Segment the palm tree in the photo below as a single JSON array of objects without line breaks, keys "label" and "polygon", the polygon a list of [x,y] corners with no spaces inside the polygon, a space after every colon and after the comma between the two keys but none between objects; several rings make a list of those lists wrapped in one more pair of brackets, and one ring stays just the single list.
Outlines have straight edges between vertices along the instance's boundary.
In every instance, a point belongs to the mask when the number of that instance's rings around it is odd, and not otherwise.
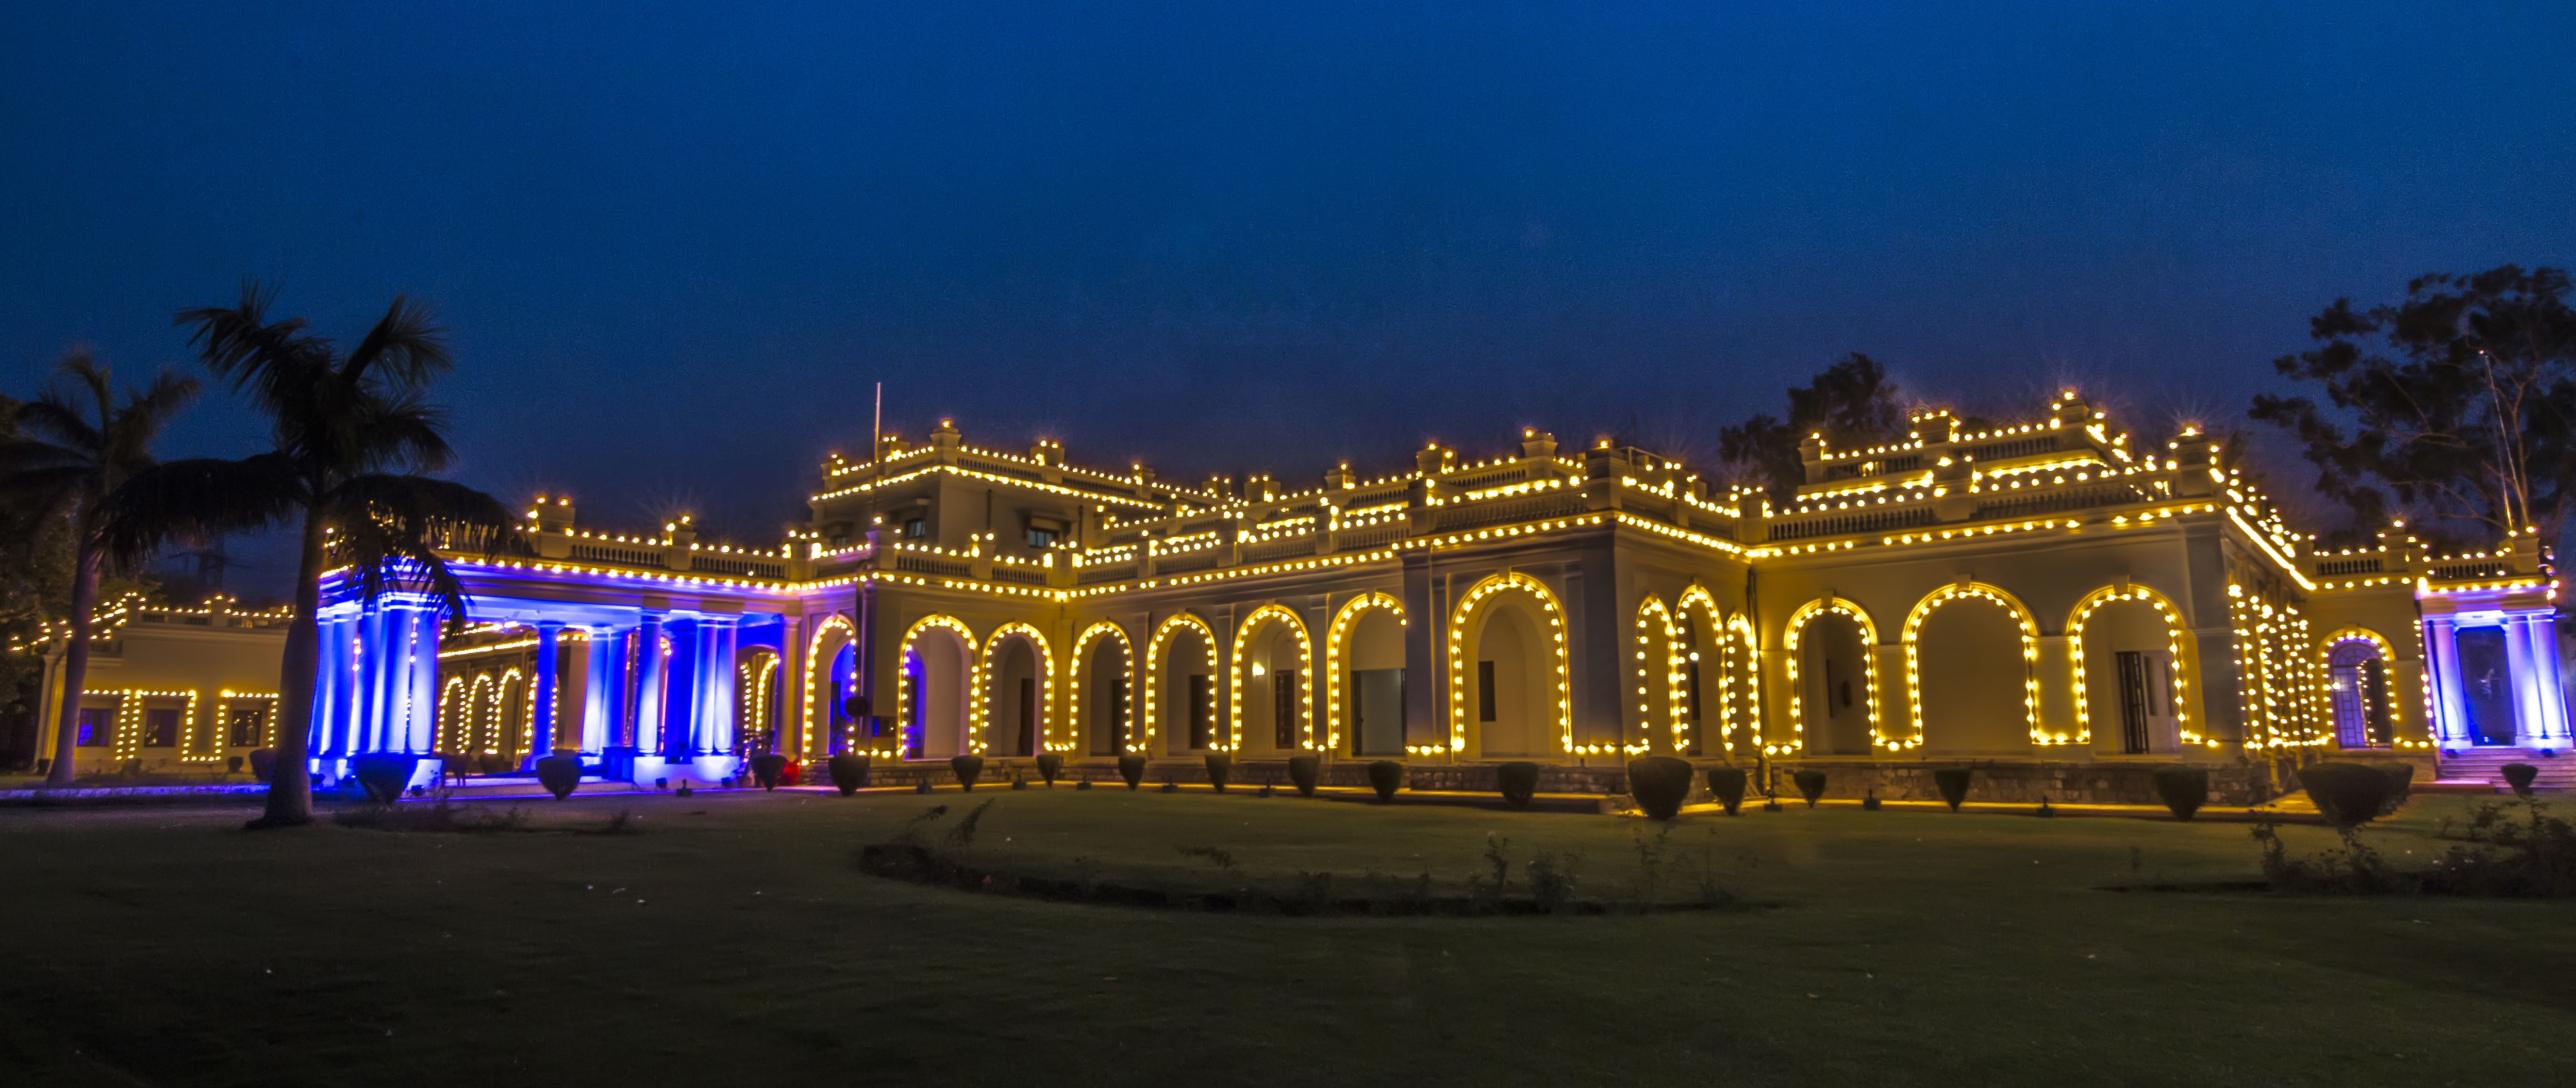
[{"label": "palm tree", "polygon": [[454,456],[442,433],[444,413],[424,400],[430,380],[452,367],[441,331],[424,309],[399,296],[359,343],[343,353],[300,318],[268,319],[273,293],[247,279],[237,305],[181,311],[174,323],[193,329],[190,342],[210,371],[246,397],[272,423],[273,450],[237,461],[207,459],[170,462],[132,480],[119,500],[129,531],[110,540],[117,555],[143,554],[160,545],[174,526],[203,534],[290,523],[300,527],[299,567],[280,678],[275,766],[265,814],[248,825],[254,829],[305,824],[311,820],[311,791],[306,769],[318,667],[317,613],[326,564],[344,568],[366,601],[394,587],[432,592],[442,600],[451,631],[464,620],[463,590],[439,554],[439,548],[495,548],[515,526],[503,504],[478,490],[411,472],[439,472]]},{"label": "palm tree", "polygon": [[140,551],[111,557],[109,539],[132,528],[118,524],[112,501],[121,489],[153,466],[150,448],[161,429],[200,392],[198,382],[165,369],[147,390],[127,389],[121,402],[115,397],[111,370],[96,363],[85,349],[74,348],[55,364],[58,376],[69,380],[73,388],[54,387],[19,409],[18,424],[26,431],[49,438],[19,438],[0,445],[0,496],[18,517],[11,519],[44,531],[67,529],[72,535],[74,561],[69,619],[70,629],[61,687],[63,694],[47,785],[64,786],[73,782],[77,719],[85,683],[98,583],[104,566],[125,566],[144,557]]}]

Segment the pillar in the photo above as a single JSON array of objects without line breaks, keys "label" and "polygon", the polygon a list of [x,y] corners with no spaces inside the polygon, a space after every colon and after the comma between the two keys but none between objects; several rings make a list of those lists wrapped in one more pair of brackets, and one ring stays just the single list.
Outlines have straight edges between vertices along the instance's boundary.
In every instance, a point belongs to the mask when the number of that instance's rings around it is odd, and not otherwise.
[{"label": "pillar", "polygon": [[736,727],[736,656],[739,628],[733,617],[704,617],[699,622],[699,662],[696,705],[695,754],[726,755],[733,753]]},{"label": "pillar", "polygon": [[423,601],[414,611],[414,637],[406,644],[409,655],[408,686],[410,697],[406,740],[402,750],[412,753],[427,754],[433,752],[436,729],[436,713],[439,696],[439,672],[440,627],[437,601]]},{"label": "pillar", "polygon": [[2555,616],[2547,611],[2525,615],[2533,665],[2532,682],[2543,727],[2538,735],[2544,738],[2560,741],[2570,740],[2571,732],[2565,702],[2561,661],[2555,630]]},{"label": "pillar", "polygon": [[658,703],[664,731],[659,739],[658,754],[673,759],[684,759],[693,753],[697,739],[695,705],[698,684],[697,663],[699,659],[697,633],[701,621],[693,617],[665,625],[671,649],[664,666],[664,685]]},{"label": "pillar", "polygon": [[2426,642],[2430,650],[2434,701],[2438,711],[2436,726],[2437,745],[2464,745],[2468,743],[2464,695],[2461,689],[2458,656],[2453,618],[2447,615],[2425,617]]},{"label": "pillar", "polygon": [[557,717],[559,635],[563,624],[553,621],[542,621],[537,624],[534,677],[530,693],[533,720],[532,737],[528,757],[531,761],[550,756],[555,745]]},{"label": "pillar", "polygon": [[664,612],[646,611],[640,624],[634,633],[636,682],[633,700],[633,733],[630,743],[640,751],[660,755],[665,749],[663,734],[665,703],[662,697],[664,665],[662,650]]},{"label": "pillar", "polygon": [[[2074,656],[2082,651],[2075,639],[2062,635],[2040,637],[2035,667],[2038,692],[2038,727],[2052,737],[2061,734],[2070,738],[2070,744],[2085,744],[2078,736],[2076,700],[2082,696],[2074,688]],[[2101,723],[2092,723],[2097,733],[2102,729]]]},{"label": "pillar", "polygon": [[316,689],[313,698],[309,750],[313,757],[332,757],[345,751],[354,703],[352,689],[352,641],[356,635],[352,615],[341,612],[317,618],[318,651]]},{"label": "pillar", "polygon": [[615,706],[614,694],[618,686],[618,667],[622,662],[621,641],[614,627],[599,625],[588,628],[585,659],[585,679],[579,747],[586,753],[597,755],[612,743]]}]

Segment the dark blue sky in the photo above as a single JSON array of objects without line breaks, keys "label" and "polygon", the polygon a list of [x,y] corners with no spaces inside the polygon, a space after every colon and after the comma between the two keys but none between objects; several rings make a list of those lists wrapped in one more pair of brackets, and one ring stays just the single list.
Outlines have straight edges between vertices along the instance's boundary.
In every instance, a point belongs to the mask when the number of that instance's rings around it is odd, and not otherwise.
[{"label": "dark blue sky", "polygon": [[[635,5],[126,5],[96,2],[14,12],[0,57],[0,387],[23,396],[64,343],[85,339],[128,370],[184,358],[170,311],[229,300],[244,273],[282,283],[285,306],[353,339],[397,291],[432,301],[452,328],[461,365],[441,394],[455,409],[462,478],[514,500],[538,488],[571,488],[591,522],[639,525],[678,504],[762,543],[796,510],[824,451],[864,446],[870,382],[886,381],[890,424],[909,435],[952,413],[974,442],[1016,448],[1044,432],[1085,462],[1148,459],[1167,475],[1268,471],[1301,486],[1337,457],[1388,469],[1429,436],[1492,453],[1527,423],[1575,440],[1628,425],[1682,453],[1846,351],[1871,352],[1918,395],[2004,410],[2066,379],[2109,393],[2153,427],[2184,411],[2233,418],[2326,301],[2391,297],[2412,274],[2576,259],[2576,21],[2567,5],[2158,5],[2071,15],[2064,2],[1741,13],[1742,5],[1210,5]],[[166,448],[169,455],[248,452],[259,428],[215,397]]]}]

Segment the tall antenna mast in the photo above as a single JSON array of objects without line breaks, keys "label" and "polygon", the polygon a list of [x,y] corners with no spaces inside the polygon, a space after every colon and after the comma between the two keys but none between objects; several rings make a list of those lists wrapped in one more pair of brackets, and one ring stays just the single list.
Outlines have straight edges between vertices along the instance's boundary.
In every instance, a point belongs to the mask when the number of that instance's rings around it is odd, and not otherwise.
[{"label": "tall antenna mast", "polygon": [[870,460],[875,461],[881,459],[883,384],[880,380],[875,385],[875,402],[874,419],[872,423],[872,440]]}]

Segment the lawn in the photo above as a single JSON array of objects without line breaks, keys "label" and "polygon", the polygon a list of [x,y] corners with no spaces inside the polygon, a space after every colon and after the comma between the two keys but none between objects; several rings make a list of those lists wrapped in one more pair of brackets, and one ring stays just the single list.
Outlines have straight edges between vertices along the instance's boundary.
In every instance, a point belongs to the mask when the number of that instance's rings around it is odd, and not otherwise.
[{"label": "lawn", "polygon": [[[977,895],[881,880],[855,871],[854,855],[936,801],[961,814],[965,798],[778,792],[531,804],[539,834],[397,834],[327,826],[264,835],[235,831],[245,810],[197,807],[0,810],[9,960],[0,980],[0,1064],[11,1084],[317,1084],[434,1078],[477,1085],[904,1081],[916,1083],[2031,1084],[2550,1083],[2570,1074],[2565,1039],[2576,1024],[2576,903],[2108,892],[2105,884],[2251,878],[2255,848],[2244,824],[1825,809],[1685,819],[1667,843],[1759,909],[1587,917],[1307,918],[1137,910]],[[1341,889],[1424,874],[1451,889],[1480,867],[1490,832],[1516,857],[1579,854],[1580,894],[1602,900],[1636,895],[1638,820],[1447,807],[1060,789],[994,793],[972,848],[979,867],[1208,887],[1331,871]],[[2440,849],[2428,832],[2463,803],[2433,797],[2371,834],[2400,860]],[[2326,831],[2289,829],[2297,847],[2325,846]],[[630,834],[596,833],[630,805]],[[1236,867],[1221,870],[1191,847],[1224,850]],[[1659,897],[1698,895],[1667,879]]]}]

